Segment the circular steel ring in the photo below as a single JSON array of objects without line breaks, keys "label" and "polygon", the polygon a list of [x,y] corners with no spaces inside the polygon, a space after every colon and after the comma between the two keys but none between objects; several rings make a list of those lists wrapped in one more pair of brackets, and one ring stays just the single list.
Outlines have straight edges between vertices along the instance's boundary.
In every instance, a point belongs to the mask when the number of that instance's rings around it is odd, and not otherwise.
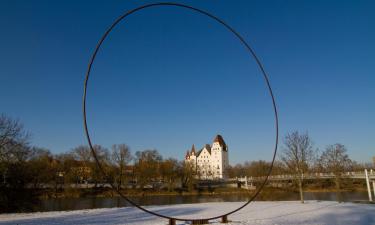
[{"label": "circular steel ring", "polygon": [[240,42],[244,45],[246,49],[255,60],[262,73],[272,100],[275,120],[275,128],[276,132],[275,137],[275,144],[272,161],[265,180],[261,183],[260,187],[248,201],[238,208],[222,215],[201,219],[177,218],[164,215],[151,211],[137,204],[123,194],[115,187],[113,183],[109,185],[123,198],[131,204],[144,212],[167,219],[181,221],[192,221],[203,220],[207,221],[224,217],[234,213],[240,210],[246,206],[256,198],[265,185],[272,171],[278,147],[278,138],[279,134],[278,127],[278,114],[274,95],[267,75],[262,64],[250,46],[239,33],[221,19],[203,10],[185,4],[166,2],[161,3],[156,3],[146,4],[133,9],[125,13],[115,20],[112,24],[106,31],[99,41],[90,59],[85,77],[83,99],[83,118],[85,134],[90,148],[96,162],[100,170],[106,178],[108,177],[99,161],[91,141],[87,124],[86,111],[86,99],[88,83],[89,78],[92,66],[96,56],[102,44],[111,31],[117,24],[128,16],[143,9],[161,6],[170,6],[188,9],[194,12],[207,16],[222,25],[238,38]]}]

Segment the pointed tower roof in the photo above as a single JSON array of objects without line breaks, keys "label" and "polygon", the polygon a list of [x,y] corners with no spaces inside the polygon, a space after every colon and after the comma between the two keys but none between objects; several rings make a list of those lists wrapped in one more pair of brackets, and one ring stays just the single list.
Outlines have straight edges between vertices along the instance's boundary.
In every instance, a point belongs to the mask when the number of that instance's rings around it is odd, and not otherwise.
[{"label": "pointed tower roof", "polygon": [[187,150],[186,154],[185,159],[188,159],[190,155],[189,152],[189,150]]},{"label": "pointed tower roof", "polygon": [[195,153],[193,154],[197,153],[195,151],[195,145],[193,144],[192,146],[191,153]]},{"label": "pointed tower roof", "polygon": [[218,136],[217,134],[213,142],[216,143],[214,142],[218,142],[221,147],[223,147],[223,150],[227,151],[225,150],[227,150],[227,146],[222,136],[218,134]]}]

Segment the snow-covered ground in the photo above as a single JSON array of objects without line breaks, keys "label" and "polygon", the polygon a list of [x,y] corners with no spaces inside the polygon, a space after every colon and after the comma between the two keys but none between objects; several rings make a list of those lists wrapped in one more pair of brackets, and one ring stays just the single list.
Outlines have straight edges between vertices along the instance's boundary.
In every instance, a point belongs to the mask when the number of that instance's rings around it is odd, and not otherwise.
[{"label": "snow-covered ground", "polygon": [[[290,202],[254,202],[235,214],[229,216],[230,224],[234,224],[238,225],[249,224],[291,225],[296,224],[319,225],[325,224],[330,225],[340,224],[347,225],[375,225],[375,205],[367,204],[341,203],[324,201],[320,202],[314,201],[309,201],[304,204],[292,201]],[[58,224],[73,225],[87,225],[91,224],[110,225],[167,225],[167,220],[150,215],[131,207],[125,207],[123,208],[113,208],[71,211],[34,213],[12,214],[0,214],[0,225],[6,224],[19,225],[39,225],[43,224],[54,225]],[[242,204],[239,202],[234,202],[218,203],[183,204],[177,205],[152,206],[146,208],[162,214],[178,217],[196,218],[200,218],[212,216],[225,212]],[[183,222],[177,222],[177,224],[190,224]],[[212,224],[219,224],[221,223],[213,221]]]}]

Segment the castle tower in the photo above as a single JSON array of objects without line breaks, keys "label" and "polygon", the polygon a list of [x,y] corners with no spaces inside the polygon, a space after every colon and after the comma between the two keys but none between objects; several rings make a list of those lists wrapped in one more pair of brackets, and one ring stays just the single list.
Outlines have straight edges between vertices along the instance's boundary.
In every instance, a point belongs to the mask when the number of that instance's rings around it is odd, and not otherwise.
[{"label": "castle tower", "polygon": [[229,165],[228,152],[228,147],[225,142],[222,136],[220,135],[216,135],[213,142],[211,150],[211,154],[212,160],[211,159],[213,172],[215,178],[225,178],[225,172]]},{"label": "castle tower", "polygon": [[190,151],[188,150],[185,156],[185,162],[191,164],[195,170],[196,176],[200,179],[221,179],[226,178],[226,170],[229,166],[228,151],[228,147],[225,142],[221,135],[216,135],[216,137],[214,138],[212,146],[206,144],[203,148],[198,151],[195,150],[195,145],[193,145]]}]

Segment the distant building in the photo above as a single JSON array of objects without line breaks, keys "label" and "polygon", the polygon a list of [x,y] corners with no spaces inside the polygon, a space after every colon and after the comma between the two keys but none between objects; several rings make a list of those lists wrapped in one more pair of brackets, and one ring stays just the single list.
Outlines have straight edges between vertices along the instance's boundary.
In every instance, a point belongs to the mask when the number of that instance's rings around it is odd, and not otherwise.
[{"label": "distant building", "polygon": [[185,157],[185,162],[192,163],[196,172],[196,176],[200,179],[220,179],[225,178],[225,170],[229,167],[228,151],[228,147],[224,141],[223,137],[221,135],[217,135],[213,141],[212,145],[206,144],[203,148],[196,152],[194,144],[189,152],[188,150]]},{"label": "distant building", "polygon": [[373,165],[375,169],[375,156],[371,159],[373,159]]},{"label": "distant building", "polygon": [[71,170],[73,174],[74,174],[76,178],[79,183],[85,183],[92,179],[92,171],[90,167],[86,166],[78,166],[76,167],[72,167]]}]

